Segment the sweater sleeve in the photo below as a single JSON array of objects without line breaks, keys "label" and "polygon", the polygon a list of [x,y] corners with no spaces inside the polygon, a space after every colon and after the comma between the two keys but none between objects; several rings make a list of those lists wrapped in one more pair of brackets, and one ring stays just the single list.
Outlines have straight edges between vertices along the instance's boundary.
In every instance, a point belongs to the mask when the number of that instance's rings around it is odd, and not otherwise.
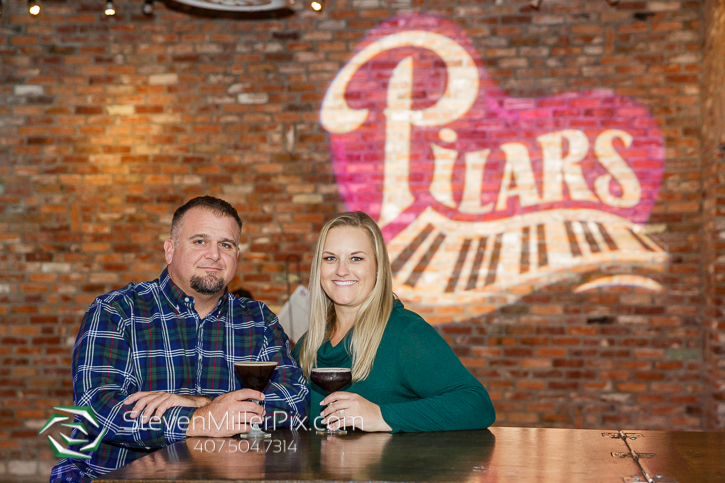
[{"label": "sweater sleeve", "polygon": [[495,411],[489,396],[482,384],[465,368],[445,340],[428,324],[421,319],[408,325],[403,332],[396,370],[403,375],[403,380],[410,390],[420,398],[414,401],[385,404],[380,405],[382,416],[394,432],[408,432],[483,429],[491,425],[495,419]]}]

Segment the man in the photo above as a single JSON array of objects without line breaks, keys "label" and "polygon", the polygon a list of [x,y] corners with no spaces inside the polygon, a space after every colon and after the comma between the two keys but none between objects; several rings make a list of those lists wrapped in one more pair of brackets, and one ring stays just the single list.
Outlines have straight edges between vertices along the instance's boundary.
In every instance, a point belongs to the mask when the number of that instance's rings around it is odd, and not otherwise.
[{"label": "man", "polygon": [[[103,433],[100,445],[87,459],[61,459],[53,470],[50,482],[73,482],[95,478],[162,447],[193,436],[227,437],[248,431],[248,422],[284,412],[278,419],[302,418],[309,408],[309,392],[300,369],[291,357],[288,340],[275,315],[262,303],[235,297],[226,290],[236,270],[242,224],[235,209],[225,201],[206,196],[193,199],[177,210],[173,217],[170,237],[164,244],[167,267],[156,281],[133,284],[97,298],[85,314],[73,352],[74,405],[91,407],[101,427],[84,424],[90,434],[86,436],[75,430],[72,437],[93,440]],[[242,387],[235,374],[234,362],[275,360],[278,366],[264,394]]]}]

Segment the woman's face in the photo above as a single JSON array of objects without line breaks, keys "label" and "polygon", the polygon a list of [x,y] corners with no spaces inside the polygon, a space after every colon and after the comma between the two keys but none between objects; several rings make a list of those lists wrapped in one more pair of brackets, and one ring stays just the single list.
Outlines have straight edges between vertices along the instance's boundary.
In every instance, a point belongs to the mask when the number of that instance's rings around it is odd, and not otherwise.
[{"label": "woman's face", "polygon": [[373,249],[368,236],[363,229],[351,227],[338,227],[330,230],[327,235],[323,249],[320,271],[320,277],[322,288],[335,305],[336,309],[344,309],[356,313],[372,291],[376,282],[376,263]]}]

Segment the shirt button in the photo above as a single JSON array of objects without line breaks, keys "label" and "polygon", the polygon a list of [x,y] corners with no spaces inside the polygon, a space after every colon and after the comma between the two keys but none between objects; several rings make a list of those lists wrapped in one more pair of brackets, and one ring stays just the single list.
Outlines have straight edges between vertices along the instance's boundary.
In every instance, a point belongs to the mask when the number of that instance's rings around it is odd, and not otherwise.
[{"label": "shirt button", "polygon": [[188,302],[189,301],[189,297],[184,297],[184,302]]}]

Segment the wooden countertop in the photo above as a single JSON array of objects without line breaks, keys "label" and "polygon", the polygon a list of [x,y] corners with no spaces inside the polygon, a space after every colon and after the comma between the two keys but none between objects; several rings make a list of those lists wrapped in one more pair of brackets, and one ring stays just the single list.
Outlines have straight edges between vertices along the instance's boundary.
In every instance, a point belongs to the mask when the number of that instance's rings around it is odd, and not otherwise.
[{"label": "wooden countertop", "polygon": [[[321,436],[311,432],[275,431],[271,439],[251,443],[245,440],[205,438],[192,438],[157,451],[105,476],[102,480],[113,482],[284,481],[465,481],[526,483],[569,482],[601,482],[624,483],[645,481],[643,472],[648,472],[656,483],[700,483],[725,482],[725,432],[688,432],[626,431],[629,447],[616,431],[561,429],[538,429],[495,427],[487,430],[422,433],[350,433],[338,436]],[[641,468],[632,457],[631,450],[640,455]]]}]

